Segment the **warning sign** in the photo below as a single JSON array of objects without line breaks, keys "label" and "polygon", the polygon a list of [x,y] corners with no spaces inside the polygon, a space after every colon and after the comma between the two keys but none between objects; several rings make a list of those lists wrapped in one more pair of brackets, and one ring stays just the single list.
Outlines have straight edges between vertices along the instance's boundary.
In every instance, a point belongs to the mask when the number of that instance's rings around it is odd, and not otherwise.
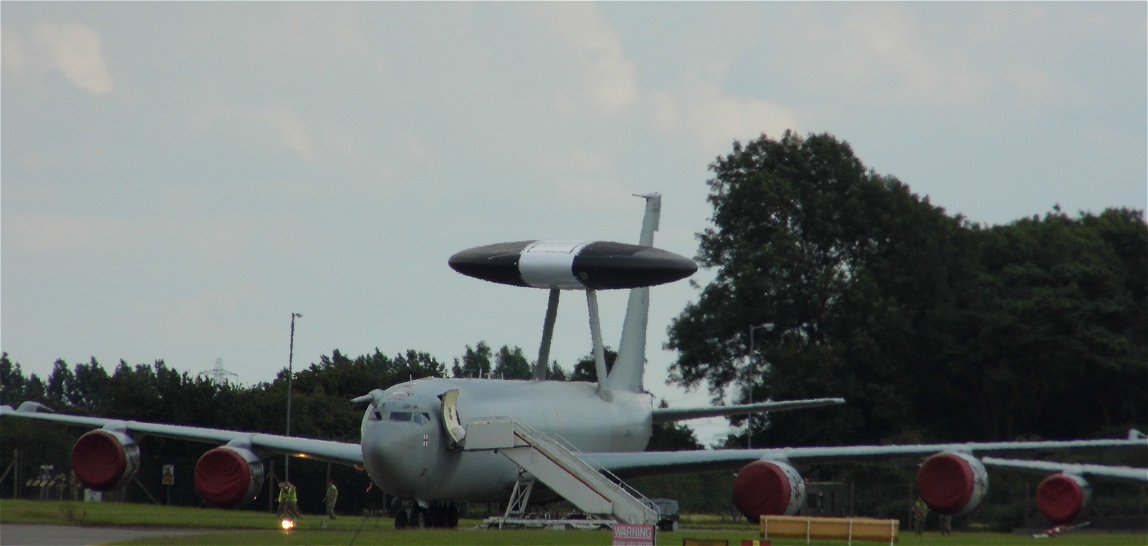
[{"label": "warning sign", "polygon": [[645,525],[616,523],[613,527],[613,546],[655,546],[655,525]]},{"label": "warning sign", "polygon": [[163,465],[162,472],[162,484],[166,486],[171,486],[174,482],[174,465],[169,464]]}]

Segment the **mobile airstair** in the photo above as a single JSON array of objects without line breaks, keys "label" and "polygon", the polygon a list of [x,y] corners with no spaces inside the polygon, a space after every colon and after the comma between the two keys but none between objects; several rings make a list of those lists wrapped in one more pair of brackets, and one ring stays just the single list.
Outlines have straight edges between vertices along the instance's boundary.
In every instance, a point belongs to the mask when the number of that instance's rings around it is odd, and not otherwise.
[{"label": "mobile airstair", "polygon": [[[650,505],[650,501],[603,468],[593,466],[577,454],[574,448],[560,439],[535,430],[519,422],[505,418],[484,418],[469,421],[462,446],[466,451],[492,450],[503,455],[515,463],[525,472],[586,513],[601,515],[610,514],[617,520],[625,523],[654,525],[658,520],[658,514]],[[506,516],[523,514],[532,483],[521,474]],[[524,488],[527,493],[524,499],[521,494]]]}]

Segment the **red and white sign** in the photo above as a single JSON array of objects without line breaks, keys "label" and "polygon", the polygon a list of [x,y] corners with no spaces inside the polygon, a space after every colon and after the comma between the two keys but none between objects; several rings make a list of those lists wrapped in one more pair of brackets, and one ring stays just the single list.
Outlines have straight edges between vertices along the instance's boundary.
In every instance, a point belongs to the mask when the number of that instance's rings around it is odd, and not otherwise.
[{"label": "red and white sign", "polygon": [[655,546],[656,534],[654,525],[647,525],[616,523],[613,527],[613,546]]}]

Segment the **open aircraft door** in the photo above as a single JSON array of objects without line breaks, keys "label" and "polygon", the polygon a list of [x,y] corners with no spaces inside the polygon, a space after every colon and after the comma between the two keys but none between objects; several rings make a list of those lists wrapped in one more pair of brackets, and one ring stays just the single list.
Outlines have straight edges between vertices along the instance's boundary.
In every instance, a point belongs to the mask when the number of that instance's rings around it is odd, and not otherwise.
[{"label": "open aircraft door", "polygon": [[457,409],[457,403],[459,392],[456,388],[446,392],[440,397],[442,400],[442,417],[444,429],[452,440],[451,448],[455,448],[459,447],[464,443],[465,437],[465,430],[462,425]]}]

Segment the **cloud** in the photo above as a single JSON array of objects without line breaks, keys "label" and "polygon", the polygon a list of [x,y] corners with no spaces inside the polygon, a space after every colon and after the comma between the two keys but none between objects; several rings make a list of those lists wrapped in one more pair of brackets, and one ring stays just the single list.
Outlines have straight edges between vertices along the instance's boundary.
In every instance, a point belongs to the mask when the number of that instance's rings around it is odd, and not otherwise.
[{"label": "cloud", "polygon": [[53,72],[59,72],[72,84],[85,91],[97,96],[109,95],[115,87],[102,47],[101,35],[88,25],[77,23],[54,24],[50,23],[40,23],[33,26],[28,37],[7,27],[3,31],[3,60],[5,76],[13,77],[20,81],[36,81]]},{"label": "cloud", "polygon": [[150,226],[137,225],[125,220],[91,216],[71,216],[55,214],[15,213],[5,213],[3,220],[4,245],[22,256],[49,255],[70,255],[79,253],[106,254],[135,248],[152,231]]},{"label": "cloud", "polygon": [[719,71],[699,77],[685,89],[672,91],[660,91],[652,93],[648,102],[655,127],[662,135],[684,134],[700,149],[710,154],[725,149],[735,139],[743,141],[756,138],[763,133],[778,136],[787,129],[799,129],[799,116],[795,111],[776,102],[761,98],[731,95],[721,87],[722,76]]},{"label": "cloud", "polygon": [[283,145],[305,159],[310,160],[315,159],[310,132],[306,123],[294,110],[282,104],[277,104],[263,110],[256,115],[257,119],[267,124],[275,131]]},{"label": "cloud", "polygon": [[879,13],[883,10],[867,10],[846,23],[847,32],[856,36],[858,45],[870,55],[870,59],[878,73],[889,73],[901,84],[898,93],[902,98],[935,103],[968,103],[977,101],[987,89],[982,76],[972,69],[957,47],[927,39],[919,30],[924,25],[908,14],[894,9],[887,13]]},{"label": "cloud", "polygon": [[777,137],[787,129],[798,129],[797,115],[791,110],[769,100],[725,95],[716,83],[705,82],[699,84],[689,100],[686,122],[695,139],[708,151],[719,151],[727,148],[733,139],[746,140],[756,138],[764,132]]},{"label": "cloud", "polygon": [[5,77],[18,77],[27,71],[27,63],[24,40],[20,34],[9,28],[4,28],[0,33],[0,65],[2,65]]},{"label": "cloud", "polygon": [[792,29],[790,39],[794,49],[802,51],[801,64],[787,67],[796,75],[832,94],[886,97],[890,100],[945,107],[967,105],[981,100],[989,90],[984,74],[977,72],[968,50],[976,46],[955,39],[951,40],[938,36],[950,30],[949,22],[939,23],[940,19],[924,17],[912,8],[897,4],[879,4],[861,3],[839,10],[837,6],[798,6],[793,13],[802,21]]},{"label": "cloud", "polygon": [[595,5],[588,3],[545,4],[531,10],[532,14],[555,32],[564,43],[574,58],[574,68],[579,74],[578,80],[585,86],[593,106],[600,112],[608,114],[621,113],[636,104],[639,98],[639,89],[635,64],[627,58],[618,32],[604,21]]}]

